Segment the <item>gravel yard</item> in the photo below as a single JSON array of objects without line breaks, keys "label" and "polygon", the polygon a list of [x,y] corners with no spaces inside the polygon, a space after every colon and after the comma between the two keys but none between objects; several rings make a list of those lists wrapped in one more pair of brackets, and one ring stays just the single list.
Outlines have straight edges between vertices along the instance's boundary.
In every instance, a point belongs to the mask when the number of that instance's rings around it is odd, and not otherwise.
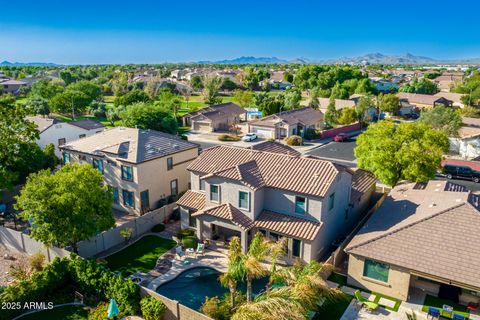
[{"label": "gravel yard", "polygon": [[[17,252],[18,251],[8,250],[5,246],[0,245],[0,286],[6,286],[11,283],[13,279],[10,275],[10,266],[28,265],[28,256],[25,254]],[[16,259],[14,260],[9,260],[4,258],[5,255],[12,256]]]}]

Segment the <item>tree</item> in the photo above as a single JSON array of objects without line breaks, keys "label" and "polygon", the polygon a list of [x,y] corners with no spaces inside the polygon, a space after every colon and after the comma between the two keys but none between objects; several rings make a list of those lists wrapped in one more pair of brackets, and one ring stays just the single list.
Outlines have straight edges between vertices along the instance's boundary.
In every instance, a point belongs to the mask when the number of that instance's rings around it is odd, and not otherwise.
[{"label": "tree", "polygon": [[243,108],[247,108],[252,106],[254,99],[254,92],[249,90],[242,90],[238,89],[234,91],[234,93],[233,100],[240,106]]},{"label": "tree", "polygon": [[76,114],[85,112],[92,101],[90,97],[84,93],[80,91],[70,90],[72,89],[68,89],[63,92],[58,94],[50,100],[50,105],[52,110],[59,113],[66,114],[70,112],[72,113],[72,118],[73,120]]},{"label": "tree", "polygon": [[230,305],[231,309],[235,308],[235,302],[237,285],[238,281],[242,280],[245,274],[245,270],[242,261],[242,249],[239,237],[233,237],[229,244],[228,265],[227,272],[226,272],[220,276],[220,281],[222,285],[229,288],[230,294]]},{"label": "tree", "polygon": [[173,134],[177,133],[178,124],[176,120],[169,111],[162,108],[162,107],[150,104],[140,102],[127,106],[125,110],[120,113],[120,118],[124,126],[134,128],[155,130]]},{"label": "tree", "polygon": [[[369,96],[363,96],[359,98],[355,108],[357,114],[357,118],[359,122],[364,122],[366,119],[366,117],[368,109],[374,107],[375,105],[373,98]],[[372,119],[367,119],[370,120]]]},{"label": "tree", "polygon": [[202,80],[203,86],[203,90],[202,95],[203,93],[204,102],[209,105],[212,105],[221,103],[221,99],[218,94],[223,82],[222,78],[214,74],[205,74]]},{"label": "tree", "polygon": [[198,75],[193,75],[191,78],[190,83],[191,87],[196,91],[198,91],[202,90],[204,85],[203,84],[202,78]]},{"label": "tree", "polygon": [[17,202],[16,208],[23,210],[20,217],[31,222],[31,237],[47,245],[72,246],[74,252],[78,252],[77,242],[86,240],[95,235],[100,231],[107,230],[115,225],[111,207],[113,196],[103,181],[103,177],[99,171],[86,164],[67,164],[54,174],[47,170],[43,170],[30,176],[24,188],[20,191],[20,195],[16,197]]},{"label": "tree", "polygon": [[370,79],[366,78],[358,81],[358,84],[356,88],[355,89],[354,93],[359,94],[376,94],[377,92],[377,90],[375,86]]},{"label": "tree", "polygon": [[400,108],[400,102],[398,97],[394,94],[381,94],[378,96],[379,102],[379,109],[384,112],[390,112],[388,113],[396,114]]},{"label": "tree", "polygon": [[224,78],[221,88],[224,90],[232,91],[233,90],[237,87],[235,83],[231,79],[227,78]]},{"label": "tree", "polygon": [[106,103],[99,101],[92,101],[89,106],[88,109],[89,113],[95,116],[96,117],[106,117],[107,110],[107,106]]},{"label": "tree", "polygon": [[151,101],[149,96],[146,92],[139,90],[134,90],[129,92],[124,95],[117,95],[114,100],[114,105],[117,106],[121,105],[126,106],[139,102],[147,102]]},{"label": "tree", "polygon": [[41,79],[33,84],[31,88],[30,95],[31,96],[38,96],[48,100],[52,99],[53,97],[62,92],[65,90],[63,86],[57,83],[54,83],[54,81],[50,81],[45,79]]},{"label": "tree", "polygon": [[419,78],[414,78],[411,82],[404,85],[400,87],[399,91],[404,92],[410,93],[427,94],[434,94],[438,92],[439,90],[437,84],[434,82],[425,78],[417,79]]},{"label": "tree", "polygon": [[168,88],[164,88],[159,91],[158,97],[158,101],[155,102],[155,105],[159,106],[165,110],[170,110],[173,114],[175,118],[177,118],[178,110],[179,109],[181,104],[181,100],[179,96],[174,94]]},{"label": "tree", "polygon": [[242,257],[243,263],[243,267],[245,271],[246,280],[247,284],[247,302],[251,302],[253,297],[252,288],[252,283],[253,279],[259,278],[267,274],[267,270],[263,266],[261,262],[266,256],[268,251],[268,247],[267,243],[262,234],[259,232],[256,233],[249,246],[247,254]]},{"label": "tree", "polygon": [[109,122],[110,122],[112,126],[115,126],[115,122],[121,120],[120,116],[121,114],[125,109],[125,107],[123,106],[120,106],[116,107],[112,107],[106,110],[106,117]]},{"label": "tree", "polygon": [[446,134],[450,136],[458,136],[458,131],[462,125],[462,119],[459,113],[458,113],[451,108],[441,105],[428,110],[424,110],[421,114],[419,121],[428,125],[437,130],[445,131]]},{"label": "tree", "polygon": [[145,93],[148,95],[151,100],[155,100],[158,92],[159,81],[155,78],[153,78],[148,81],[144,89]]},{"label": "tree", "polygon": [[49,115],[50,113],[48,102],[48,100],[39,96],[31,96],[27,101],[26,105],[33,110],[35,114],[44,116],[44,117]]},{"label": "tree", "polygon": [[67,86],[67,90],[69,90],[78,91],[83,93],[90,98],[91,101],[98,100],[102,99],[102,90],[101,86],[97,84],[87,80],[81,80]]},{"label": "tree", "polygon": [[443,153],[448,151],[449,147],[449,142],[445,133],[431,128],[427,125],[423,123],[402,123],[398,125],[390,121],[385,120],[369,126],[368,129],[357,138],[357,145],[354,151],[355,155],[358,160],[358,166],[371,172],[382,182],[393,187],[401,180],[409,180],[417,182],[424,182],[434,177],[437,169],[439,168]]},{"label": "tree", "polygon": [[189,110],[189,99],[192,94],[192,88],[187,85],[181,85],[183,86],[179,86],[178,89],[181,95],[183,96],[186,103],[186,109]]},{"label": "tree", "polygon": [[67,86],[72,83],[76,81],[76,77],[69,71],[67,70],[63,70],[65,71],[60,71],[59,75],[60,77],[64,82]]},{"label": "tree", "polygon": [[128,78],[126,73],[124,72],[114,73],[114,77],[111,81],[111,85],[114,95],[117,96],[127,93],[128,89]]},{"label": "tree", "polygon": [[301,97],[301,93],[297,90],[292,90],[294,89],[285,91],[284,96],[284,106],[286,110],[292,110],[298,108],[300,105]]},{"label": "tree", "polygon": [[355,122],[358,121],[358,116],[356,112],[355,107],[345,107],[347,108],[343,108],[340,112],[340,116],[338,118],[338,122],[343,125],[347,125]]},{"label": "tree", "polygon": [[335,100],[334,98],[330,98],[330,100],[326,110],[324,118],[327,125],[331,127],[335,127],[337,125],[338,121],[338,112],[335,105]]}]

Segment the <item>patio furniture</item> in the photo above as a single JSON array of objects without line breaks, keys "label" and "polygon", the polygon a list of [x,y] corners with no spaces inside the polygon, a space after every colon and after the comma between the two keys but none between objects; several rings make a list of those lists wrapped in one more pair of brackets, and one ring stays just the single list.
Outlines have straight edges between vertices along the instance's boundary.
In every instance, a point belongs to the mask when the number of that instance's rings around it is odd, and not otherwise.
[{"label": "patio furniture", "polygon": [[452,319],[453,320],[463,320],[468,319],[464,316],[459,314],[454,313]]},{"label": "patio furniture", "polygon": [[195,250],[192,248],[187,248],[186,251],[187,256],[189,256],[194,257],[195,255]]},{"label": "patio furniture", "polygon": [[378,304],[362,297],[360,290],[356,290],[355,293],[355,298],[364,306],[368,309],[371,310],[376,310],[379,306]]},{"label": "patio furniture", "polygon": [[196,251],[196,254],[199,254],[204,255],[205,251],[205,245],[202,243],[198,243]]},{"label": "patio furniture", "polygon": [[186,254],[185,253],[182,249],[181,246],[177,246],[175,249],[176,253],[176,255],[179,259],[183,259],[184,258]]},{"label": "patio furniture", "polygon": [[432,319],[439,319],[440,317],[440,310],[436,308],[430,307],[429,306],[427,317],[428,320],[431,316]]}]

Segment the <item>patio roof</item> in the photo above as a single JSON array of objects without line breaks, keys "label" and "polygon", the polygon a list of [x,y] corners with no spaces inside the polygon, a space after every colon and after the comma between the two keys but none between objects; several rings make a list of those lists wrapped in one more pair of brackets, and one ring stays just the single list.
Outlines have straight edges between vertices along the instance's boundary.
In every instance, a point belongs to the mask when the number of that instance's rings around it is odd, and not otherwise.
[{"label": "patio roof", "polygon": [[200,210],[204,208],[205,206],[205,194],[203,193],[197,192],[190,190],[189,190],[177,201],[177,205],[191,209],[196,210]]},{"label": "patio roof", "polygon": [[321,228],[322,224],[318,222],[308,220],[287,215],[269,211],[262,211],[255,221],[255,227],[264,229],[295,238],[313,241],[317,235]]},{"label": "patio roof", "polygon": [[227,203],[196,212],[191,215],[193,217],[204,215],[208,215],[222,219],[227,220],[231,222],[242,229],[246,231],[252,228],[254,225],[253,221],[242,212],[238,209],[233,206],[229,203]]}]

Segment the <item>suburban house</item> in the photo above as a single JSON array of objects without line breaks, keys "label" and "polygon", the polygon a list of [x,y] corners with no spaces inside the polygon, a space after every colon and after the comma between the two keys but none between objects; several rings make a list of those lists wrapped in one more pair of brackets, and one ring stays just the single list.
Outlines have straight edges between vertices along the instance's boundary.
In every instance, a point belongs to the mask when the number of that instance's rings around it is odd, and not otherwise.
[{"label": "suburban house", "polygon": [[[344,108],[348,108],[355,107],[357,101],[353,100],[339,99],[335,99],[335,107],[338,112]],[[318,98],[319,104],[319,110],[324,113],[326,112],[330,103],[330,99],[328,98]]]},{"label": "suburban house", "polygon": [[51,143],[55,145],[55,154],[61,159],[62,154],[59,148],[63,144],[94,135],[103,131],[104,127],[102,124],[92,120],[83,120],[64,122],[55,119],[38,116],[26,117],[26,119],[36,124],[40,133],[40,137],[37,141],[37,143],[42,149]]},{"label": "suburban house", "polygon": [[449,137],[450,145],[450,151],[458,154],[465,158],[471,159],[480,156],[480,119],[474,118],[462,117],[463,126],[458,130],[458,136],[454,137]]},{"label": "suburban house", "polygon": [[451,87],[458,81],[461,81],[464,75],[463,72],[457,73],[446,72],[439,76],[433,80],[438,86],[441,90],[445,92],[449,92]]},{"label": "suburban house", "polygon": [[285,90],[292,87],[292,84],[284,79],[284,76],[285,72],[283,71],[273,71],[268,79],[267,79],[260,81],[259,86],[263,86],[267,83],[272,89]]},{"label": "suburban house", "polygon": [[426,183],[406,183],[394,187],[380,206],[345,248],[348,257],[348,285],[359,287],[403,300],[407,300],[412,296],[418,297],[426,294],[464,304],[480,302],[480,253],[477,249],[480,245],[480,197],[472,193],[462,186],[446,181],[437,181],[433,180]]},{"label": "suburban house", "polygon": [[240,237],[243,250],[247,250],[249,243],[256,232],[261,232],[270,239],[288,238],[288,253],[285,262],[291,262],[297,259],[308,261],[320,258],[329,253],[333,243],[348,232],[369,204],[371,195],[375,188],[375,178],[370,174],[360,170],[355,172],[330,162],[313,157],[305,157],[287,154],[283,149],[275,150],[271,144],[268,151],[228,146],[217,146],[206,150],[193,162],[188,166],[191,176],[191,189],[176,202],[180,207],[182,229],[189,228],[195,229],[198,238],[202,240],[209,239],[224,242],[235,236]]},{"label": "suburban house", "polygon": [[303,108],[295,109],[282,112],[259,119],[248,123],[248,128],[249,132],[255,133],[259,136],[266,138],[280,139],[294,135],[298,135],[303,136],[306,129],[310,129],[321,130],[324,126],[324,120],[322,112],[309,107],[305,107]]},{"label": "suburban house", "polygon": [[92,165],[103,174],[105,183],[113,190],[113,208],[139,215],[176,200],[177,196],[188,189],[190,177],[186,167],[198,156],[199,150],[198,145],[181,139],[172,135],[152,130],[144,130],[131,128],[118,127],[104,130],[99,134],[65,144],[61,146],[64,163],[87,163]]},{"label": "suburban house", "polygon": [[218,104],[209,106],[194,112],[188,113],[182,117],[183,125],[186,126],[190,126],[193,131],[205,132],[226,131],[230,129],[232,125],[238,124],[241,116],[245,117],[246,111],[242,108],[234,103],[229,102],[229,103]]},{"label": "suburban house", "polygon": [[400,100],[400,101],[404,101],[420,109],[425,108],[430,108],[434,107],[438,105],[443,105],[447,107],[454,107],[454,101],[442,96],[438,94],[434,95],[421,94],[409,93],[400,92],[396,94]]},{"label": "suburban house", "polygon": [[464,95],[464,94],[449,92],[439,92],[434,95],[435,96],[440,98],[441,97],[446,99],[452,101],[452,105],[455,107],[463,108],[465,106],[461,99]]},{"label": "suburban house", "polygon": [[28,83],[23,81],[12,79],[1,79],[0,82],[0,92],[16,94],[20,89],[20,88],[28,85]]},{"label": "suburban house", "polygon": [[397,91],[399,87],[398,83],[398,79],[395,80],[396,82],[389,80],[381,78],[379,78],[372,80],[372,81],[378,91],[385,93],[395,92]]}]

